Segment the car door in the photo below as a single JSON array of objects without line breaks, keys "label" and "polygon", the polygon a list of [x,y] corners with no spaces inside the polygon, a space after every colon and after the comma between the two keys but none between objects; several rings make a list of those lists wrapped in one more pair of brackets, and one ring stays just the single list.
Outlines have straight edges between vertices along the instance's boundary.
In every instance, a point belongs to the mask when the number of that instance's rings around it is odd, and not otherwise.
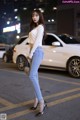
[{"label": "car door", "polygon": [[60,43],[60,46],[53,46],[52,43],[55,42],[59,42],[61,41],[56,40],[58,39],[54,37],[56,36],[51,35],[47,35],[47,38],[45,40],[45,45],[43,45],[44,53],[44,58],[42,62],[42,65],[49,66],[61,67],[63,63],[63,61],[64,57],[63,59],[64,55],[62,51],[63,50],[63,46],[62,43]]}]

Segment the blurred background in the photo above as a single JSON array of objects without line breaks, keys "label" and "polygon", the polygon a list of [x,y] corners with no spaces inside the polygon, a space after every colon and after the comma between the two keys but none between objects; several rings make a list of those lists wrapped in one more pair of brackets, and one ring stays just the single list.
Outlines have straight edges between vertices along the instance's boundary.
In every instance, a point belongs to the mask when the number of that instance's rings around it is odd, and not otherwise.
[{"label": "blurred background", "polygon": [[64,1],[66,0],[0,0],[0,44],[13,44],[17,42],[21,36],[26,35],[28,35],[29,29],[30,19],[31,17],[31,13],[33,9],[40,9],[43,14],[45,19],[46,31],[49,32],[57,34],[68,34],[77,37],[77,39],[80,39],[80,5],[79,0],[75,0],[76,1],[75,3],[71,2],[68,0]]}]

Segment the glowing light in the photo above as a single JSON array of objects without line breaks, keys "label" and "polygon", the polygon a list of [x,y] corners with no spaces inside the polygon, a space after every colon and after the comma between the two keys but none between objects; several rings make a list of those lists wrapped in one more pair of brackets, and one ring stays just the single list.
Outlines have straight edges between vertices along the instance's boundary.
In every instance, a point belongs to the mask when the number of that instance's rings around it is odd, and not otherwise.
[{"label": "glowing light", "polygon": [[10,21],[7,21],[8,26],[10,23]]},{"label": "glowing light", "polygon": [[53,22],[54,22],[54,19],[50,20]]},{"label": "glowing light", "polygon": [[9,27],[3,28],[3,33],[6,32],[15,31],[15,26],[11,26]]},{"label": "glowing light", "polygon": [[28,9],[24,7],[23,10],[27,10]]},{"label": "glowing light", "polygon": [[57,7],[53,7],[53,10],[57,10]]},{"label": "glowing light", "polygon": [[21,36],[17,35],[16,38],[19,39],[20,37]]},{"label": "glowing light", "polygon": [[18,10],[19,9],[14,9],[14,12],[17,12]]},{"label": "glowing light", "polygon": [[15,16],[15,19],[19,18],[17,17],[19,16]]},{"label": "glowing light", "polygon": [[17,29],[17,33],[20,33],[21,31],[20,27],[20,23],[16,25],[15,26],[16,31]]},{"label": "glowing light", "polygon": [[[38,8],[43,14],[44,10],[41,8]],[[34,10],[38,9],[36,8],[34,8]]]},{"label": "glowing light", "polygon": [[38,9],[43,13],[45,11],[41,8]]},{"label": "glowing light", "polygon": [[4,15],[6,15],[6,12],[4,12]]},{"label": "glowing light", "polygon": [[8,32],[16,31],[17,29],[17,33],[20,33],[21,31],[21,24],[20,23],[13,26],[11,26],[4,28],[3,29],[3,33]]},{"label": "glowing light", "polygon": [[50,22],[50,20],[47,21]]}]

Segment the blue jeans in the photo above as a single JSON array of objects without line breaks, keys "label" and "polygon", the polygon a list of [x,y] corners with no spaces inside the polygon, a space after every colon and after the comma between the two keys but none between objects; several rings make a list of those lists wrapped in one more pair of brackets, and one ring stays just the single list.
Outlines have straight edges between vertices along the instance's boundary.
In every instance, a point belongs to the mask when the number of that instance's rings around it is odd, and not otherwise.
[{"label": "blue jeans", "polygon": [[39,102],[40,101],[43,99],[42,94],[40,88],[38,76],[38,70],[43,58],[44,54],[42,47],[37,47],[33,55],[31,64],[29,74],[29,78],[32,82],[34,88],[35,94],[37,99],[38,97]]}]

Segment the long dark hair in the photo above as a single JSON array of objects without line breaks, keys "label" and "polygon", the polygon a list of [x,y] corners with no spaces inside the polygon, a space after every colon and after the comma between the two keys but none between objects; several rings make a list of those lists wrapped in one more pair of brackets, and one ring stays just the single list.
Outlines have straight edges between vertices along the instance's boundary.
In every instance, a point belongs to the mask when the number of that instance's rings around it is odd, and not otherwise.
[{"label": "long dark hair", "polygon": [[32,18],[32,16],[34,13],[35,11],[39,16],[39,18],[38,25],[42,24],[44,28],[44,34],[42,43],[44,44],[44,40],[46,36],[45,26],[44,22],[44,18],[43,15],[40,10],[36,9],[37,10],[33,10],[31,16],[30,29],[30,31],[36,27],[37,27],[37,26],[36,22],[35,24]]}]

